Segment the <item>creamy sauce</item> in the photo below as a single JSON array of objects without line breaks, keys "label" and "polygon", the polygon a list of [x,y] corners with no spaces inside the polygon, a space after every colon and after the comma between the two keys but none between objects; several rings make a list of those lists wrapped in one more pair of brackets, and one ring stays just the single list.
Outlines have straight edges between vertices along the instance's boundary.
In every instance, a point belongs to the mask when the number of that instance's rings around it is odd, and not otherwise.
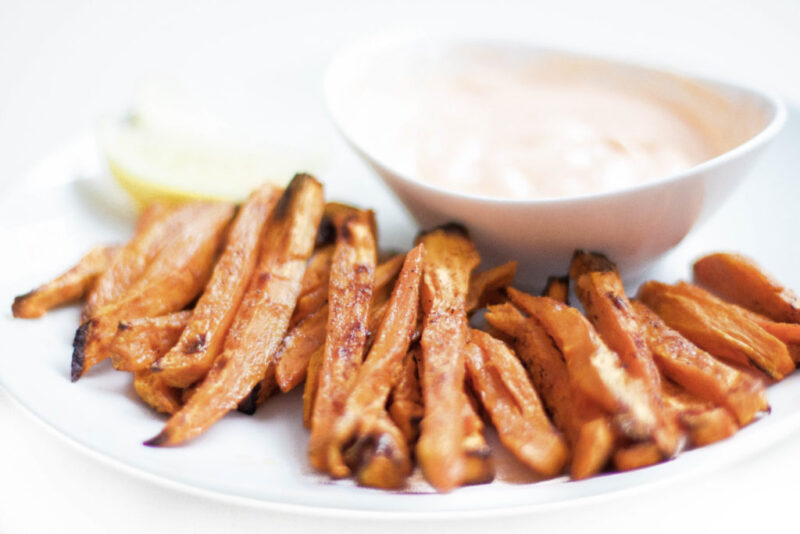
[{"label": "creamy sauce", "polygon": [[398,74],[371,70],[370,89],[359,96],[360,120],[355,121],[367,150],[400,172],[450,190],[506,198],[551,198],[611,191],[655,180],[688,168],[718,155],[722,150],[689,113],[648,90],[648,86],[615,81],[608,67],[588,67],[580,63],[510,59],[495,53],[472,53],[416,65],[411,62]]}]

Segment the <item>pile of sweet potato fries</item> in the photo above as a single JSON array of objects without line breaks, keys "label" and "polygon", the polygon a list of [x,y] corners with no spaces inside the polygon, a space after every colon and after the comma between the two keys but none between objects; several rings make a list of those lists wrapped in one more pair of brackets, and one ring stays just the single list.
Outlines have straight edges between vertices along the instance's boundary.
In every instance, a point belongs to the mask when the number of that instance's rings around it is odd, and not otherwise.
[{"label": "pile of sweet potato fries", "polygon": [[[515,262],[475,273],[480,257],[464,228],[451,224],[422,233],[407,254],[381,255],[372,211],[325,202],[321,185],[310,175],[297,175],[284,191],[267,184],[238,206],[220,201],[150,206],[142,213],[133,237],[125,246],[94,248],[70,271],[14,301],[13,315],[32,319],[59,305],[85,298],[72,359],[73,381],[107,358],[117,370],[132,372],[137,394],[157,411],[172,414],[161,432],[145,443],[152,446],[178,445],[199,435],[232,409],[251,413],[277,391],[287,392],[304,383],[304,424],[310,429],[309,460],[316,469],[334,478],[353,477],[364,486],[402,489],[416,464],[437,491],[493,480],[492,454],[484,436],[484,424],[491,422],[504,446],[542,478],[568,471],[577,480],[611,469],[630,470],[670,459],[687,446],[701,446],[728,437],[768,409],[764,384],[784,378],[800,359],[800,301],[748,259],[734,254],[711,254],[694,264],[696,284],[646,282],[632,301],[626,295],[616,266],[601,254],[576,251],[567,277],[550,279],[542,297],[512,289]],[[469,315],[483,307],[487,332],[471,326]],[[586,314],[568,304],[571,284]]]}]

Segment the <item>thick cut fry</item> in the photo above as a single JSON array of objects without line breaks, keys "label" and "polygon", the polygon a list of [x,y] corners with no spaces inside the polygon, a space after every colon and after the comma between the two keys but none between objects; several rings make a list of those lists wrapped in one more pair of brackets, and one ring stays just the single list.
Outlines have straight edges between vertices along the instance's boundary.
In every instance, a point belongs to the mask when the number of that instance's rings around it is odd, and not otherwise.
[{"label": "thick cut fry", "polygon": [[800,298],[793,292],[783,286],[760,268],[753,260],[739,254],[717,253],[703,257],[694,264],[694,279],[724,299],[766,316],[778,322],[800,323]]},{"label": "thick cut fry", "polygon": [[153,365],[153,371],[159,373],[163,381],[175,387],[186,387],[205,376],[221,350],[226,335],[249,283],[258,259],[258,244],[266,223],[281,193],[275,186],[265,185],[251,194],[238,213],[231,227],[224,250],[216,264],[210,279],[196,305],[190,322],[183,331],[175,346]]},{"label": "thick cut fry", "polygon": [[94,248],[81,258],[76,265],[56,278],[23,295],[15,297],[12,307],[13,316],[19,318],[39,318],[51,309],[80,299],[86,294],[101,274],[106,271],[121,248],[116,246],[99,246]]},{"label": "thick cut fry", "polygon": [[[394,426],[385,411],[386,402],[394,382],[402,370],[403,358],[408,352],[417,322],[419,299],[419,286],[422,270],[423,245],[419,245],[407,253],[403,267],[388,304],[386,312],[367,356],[359,370],[352,390],[348,397],[342,415],[334,422],[333,435],[328,445],[327,460],[328,470],[334,478],[348,476],[350,472],[342,456],[343,447],[354,439],[358,440],[374,431],[372,419],[382,420],[381,427]],[[403,468],[406,476],[410,470],[410,456],[407,462],[395,462],[398,468]],[[385,449],[385,455],[396,456],[397,452]],[[377,443],[381,439],[381,435],[373,436]],[[403,438],[403,449],[408,452]],[[402,475],[391,477],[394,481]]]},{"label": "thick cut fry", "polygon": [[190,211],[193,216],[182,225],[141,277],[120,298],[97,311],[94,317],[82,325],[76,333],[72,363],[72,380],[77,380],[85,371],[109,356],[107,344],[116,332],[117,321],[126,319],[159,316],[182,309],[201,292],[211,272],[215,258],[233,210],[233,205],[220,203],[196,203],[185,210],[181,207],[175,215]]},{"label": "thick cut fry", "polygon": [[327,300],[331,258],[335,247],[329,245],[317,250],[311,258],[303,279],[301,291],[289,327],[293,327],[305,318],[320,309]]},{"label": "thick cut fry", "polygon": [[717,357],[736,363],[753,367],[775,380],[780,380],[795,368],[787,348],[782,342],[751,320],[737,307],[722,301],[698,287],[682,282],[672,286],[651,280],[640,287],[638,296],[647,306],[658,314],[668,326],[676,330],[699,347]]},{"label": "thick cut fry", "polygon": [[608,416],[580,390],[572,386],[565,361],[549,336],[537,321],[523,316],[516,307],[508,303],[503,305],[490,307],[485,316],[489,324],[509,336],[517,353],[526,367],[536,389],[542,397],[555,424],[565,435],[572,449],[570,472],[572,479],[587,478],[602,470],[610,458],[614,444],[614,433]]},{"label": "thick cut fry", "polygon": [[[534,297],[509,288],[509,295],[513,303],[538,320],[557,345],[566,361],[571,384],[582,391],[602,408],[614,415],[614,421],[619,431],[634,441],[644,441],[653,439],[660,434],[659,419],[653,410],[647,390],[641,380],[630,376],[626,371],[618,355],[607,347],[590,323],[579,311],[547,297]],[[663,449],[669,448],[658,445]]]},{"label": "thick cut fry", "polygon": [[[302,382],[306,375],[306,371],[312,354],[325,343],[325,329],[328,319],[328,304],[323,304],[317,311],[305,318],[293,328],[289,332],[276,353],[276,378],[282,392],[288,392]],[[393,281],[403,264],[403,256],[399,255],[391,258],[378,266],[375,270],[375,289],[371,307],[369,324],[377,326],[382,318],[377,316],[375,311],[380,309],[378,303],[384,289]]]},{"label": "thick cut fry", "polygon": [[641,302],[633,301],[633,307],[643,326],[647,342],[653,352],[657,364],[664,375],[698,397],[727,408],[736,418],[740,425],[745,425],[752,421],[756,414],[768,409],[767,401],[763,382],[724,364],[693,344],[676,331],[668,327],[657,315]]},{"label": "thick cut fry", "polygon": [[466,304],[466,308],[468,312],[488,305],[500,303],[504,298],[504,289],[512,284],[516,271],[517,265],[517,261],[511,261],[499,266],[474,274],[471,279]]},{"label": "thick cut fry", "polygon": [[617,450],[613,456],[613,462],[616,469],[620,471],[626,471],[638,469],[659,463],[662,458],[660,451],[657,445],[651,442],[644,442],[631,445]]},{"label": "thick cut fry", "polygon": [[680,432],[673,419],[665,416],[661,394],[661,378],[653,358],[653,354],[645,341],[642,328],[625,293],[623,285],[616,266],[601,254],[576,251],[573,257],[570,269],[570,276],[574,283],[576,294],[583,305],[587,315],[609,348],[617,353],[627,373],[641,381],[647,392],[650,411],[656,416],[659,430],[654,437],[663,454],[668,457],[675,453],[679,444]]},{"label": "thick cut fry", "polygon": [[182,394],[180,389],[171,387],[166,384],[155,374],[148,369],[145,369],[134,373],[134,387],[136,392],[143,401],[156,411],[161,413],[174,414],[181,408]]},{"label": "thick cut fry", "polygon": [[328,305],[329,310],[324,352],[318,377],[318,382],[311,419],[311,433],[309,447],[309,459],[316,469],[333,473],[328,462],[328,452],[333,436],[334,423],[341,416],[347,397],[352,389],[364,355],[368,333],[369,312],[374,288],[374,274],[377,255],[375,236],[373,231],[374,219],[372,212],[365,211],[346,214],[335,222],[337,231],[336,248],[332,259]]},{"label": "thick cut fry", "polygon": [[557,301],[565,304],[569,304],[569,276],[556,277],[551,275],[548,279],[541,296],[546,296],[552,298]]},{"label": "thick cut fry", "polygon": [[687,431],[691,446],[700,447],[727,438],[734,434],[739,428],[732,414],[724,408],[716,406],[710,402],[702,400],[679,386],[665,380],[664,385],[664,398],[667,409],[671,411],[682,426]]},{"label": "thick cut fry", "polygon": [[419,240],[425,247],[421,300],[423,313],[423,328],[420,342],[422,350],[422,365],[421,380],[425,411],[421,426],[421,433],[417,446],[417,457],[425,477],[437,490],[448,491],[466,482],[467,458],[463,447],[464,429],[453,416],[463,405],[464,372],[464,354],[468,333],[468,327],[465,307],[471,272],[481,260],[462,226],[449,225],[423,235]]},{"label": "thick cut fry", "polygon": [[362,420],[358,436],[350,447],[345,451],[344,460],[354,473],[359,484],[366,486],[387,489],[398,489],[403,487],[412,469],[411,454],[403,435],[384,410],[373,412]]},{"label": "thick cut fry", "polygon": [[500,439],[520,460],[537,473],[548,477],[558,474],[567,462],[569,453],[566,443],[558,431],[553,427],[546,414],[539,398],[517,358],[503,343],[474,328],[470,333],[471,342],[467,346],[466,356],[467,370],[474,388],[497,429]]},{"label": "thick cut fry", "polygon": [[109,346],[112,363],[117,370],[128,371],[139,371],[149,368],[152,363],[165,354],[175,345],[184,329],[192,317],[192,311],[182,311],[157,317],[128,320],[118,322],[117,331]]},{"label": "thick cut fry", "polygon": [[94,316],[97,311],[121,297],[128,289],[143,273],[152,260],[156,257],[176,231],[195,216],[193,207],[189,206],[180,209],[164,204],[151,204],[140,216],[133,238],[120,250],[106,270],[98,278],[88,295],[82,311],[81,323]]},{"label": "thick cut fry", "polygon": [[417,362],[421,356],[419,346],[415,344],[404,358],[401,372],[391,393],[391,401],[389,405],[389,414],[404,436],[406,441],[410,445],[416,442],[419,435],[419,425],[424,414],[418,372]]},{"label": "thick cut fry", "polygon": [[162,432],[145,444],[156,446],[175,445],[199,435],[236,406],[266,374],[271,356],[286,332],[299,291],[307,261],[313,250],[317,229],[322,215],[323,203],[322,187],[312,176],[300,174],[294,177],[273,211],[261,243],[258,264],[226,338],[223,351],[215,360],[208,374],[187,403],[166,424]]}]

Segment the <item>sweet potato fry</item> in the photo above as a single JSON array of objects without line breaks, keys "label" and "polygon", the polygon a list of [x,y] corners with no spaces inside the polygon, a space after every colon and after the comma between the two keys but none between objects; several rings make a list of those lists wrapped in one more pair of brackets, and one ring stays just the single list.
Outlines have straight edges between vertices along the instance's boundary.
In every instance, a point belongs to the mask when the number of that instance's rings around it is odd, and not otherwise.
[{"label": "sweet potato fry", "polygon": [[252,276],[258,257],[258,244],[266,223],[281,193],[274,185],[265,185],[253,192],[240,209],[231,227],[224,250],[216,264],[210,279],[196,305],[191,320],[174,346],[153,365],[153,371],[159,373],[163,381],[175,387],[186,387],[205,376],[222,349],[223,342]]},{"label": "sweet potato fry", "polygon": [[517,265],[517,261],[511,261],[496,267],[475,274],[471,277],[466,304],[467,312],[483,307],[487,305],[500,303],[504,297],[504,289],[512,284],[516,271]]},{"label": "sweet potato fry", "polygon": [[309,262],[302,284],[301,292],[294,310],[290,326],[292,328],[304,319],[319,309],[327,300],[331,258],[334,250],[333,246],[329,245],[315,251]]},{"label": "sweet potato fry", "polygon": [[142,275],[149,264],[159,253],[177,229],[195,216],[193,206],[188,206],[179,209],[165,204],[156,203],[147,207],[139,218],[133,238],[118,252],[107,269],[101,274],[87,296],[82,312],[81,322],[84,322],[95,315],[96,311],[113,302],[123,295],[134,282]]},{"label": "sweet potato fry", "polygon": [[182,398],[182,393],[180,389],[169,386],[162,381],[159,376],[148,369],[134,372],[134,389],[141,399],[152,408],[158,412],[162,413],[173,414],[180,410]]},{"label": "sweet potato fry", "polygon": [[401,372],[392,390],[389,411],[390,416],[403,434],[408,445],[415,443],[419,435],[419,425],[424,414],[418,374],[417,363],[421,356],[419,346],[415,345],[408,352],[404,358]]},{"label": "sweet potato fry", "polygon": [[694,263],[694,276],[696,281],[724,299],[766,316],[777,322],[800,323],[800,298],[793,292],[786,288],[765,272],[752,260],[738,254],[716,253],[703,257]]},{"label": "sweet potato fry", "polygon": [[[407,253],[403,267],[389,301],[387,309],[368,354],[359,370],[352,390],[347,398],[343,411],[334,424],[327,454],[327,467],[333,477],[342,477],[350,475],[342,455],[342,449],[350,442],[374,433],[374,419],[381,421],[381,427],[394,426],[385,412],[386,402],[396,378],[402,370],[403,358],[408,352],[412,337],[416,327],[419,302],[419,286],[422,270],[423,246],[419,245]],[[395,462],[398,468],[403,467],[406,476],[410,470],[410,457],[407,462]],[[374,442],[381,441],[381,435],[372,435]],[[388,456],[399,454],[392,450],[385,450]],[[401,438],[406,454],[405,440]],[[391,478],[396,481],[400,475]],[[380,456],[382,451],[375,453]]]},{"label": "sweet potato fry", "polygon": [[555,277],[557,276],[549,276],[541,296],[546,296],[552,298],[557,301],[565,304],[569,304],[569,276]]},{"label": "sweet potato fry", "polygon": [[577,295],[584,307],[587,316],[610,349],[617,353],[627,373],[642,381],[647,393],[650,412],[656,415],[658,431],[654,437],[663,454],[668,457],[675,453],[679,444],[680,432],[673,419],[665,416],[661,394],[661,378],[650,348],[645,341],[642,328],[625,293],[623,285],[616,266],[601,254],[576,251],[571,261],[570,274]]},{"label": "sweet potato fry", "polygon": [[421,380],[425,411],[421,426],[421,433],[417,446],[417,457],[425,477],[437,490],[448,491],[466,482],[467,458],[463,447],[464,429],[452,415],[462,409],[465,367],[464,358],[468,329],[465,305],[471,273],[480,260],[474,246],[463,228],[455,225],[448,225],[425,234],[419,238],[425,249],[421,298],[423,314],[423,328],[420,342],[422,350],[422,365]]},{"label": "sweet potato fry", "polygon": [[616,469],[620,471],[626,471],[638,469],[659,463],[663,459],[658,446],[651,442],[644,442],[630,445],[616,450],[613,456],[613,463]]},{"label": "sweet potato fry", "polygon": [[313,251],[314,243],[323,208],[322,185],[309,175],[301,174],[293,178],[275,207],[261,242],[258,264],[226,338],[222,352],[215,360],[208,374],[186,405],[173,415],[159,434],[145,443],[154,446],[177,445],[202,433],[238,404],[266,374],[272,354],[286,333],[308,259]]},{"label": "sweet potato fry", "polygon": [[477,402],[465,382],[465,389],[461,397],[461,420],[464,434],[461,445],[465,459],[465,472],[462,483],[464,485],[470,485],[487,483],[492,481],[495,475],[491,455],[491,449],[488,445],[484,436],[484,424],[477,411]]},{"label": "sweet potato fry", "polygon": [[[322,347],[325,342],[325,329],[328,319],[328,304],[323,304],[318,310],[302,320],[290,330],[276,353],[276,378],[282,392],[288,392],[302,382],[305,377],[311,356],[318,347]],[[382,263],[375,270],[375,287],[373,301],[371,307],[369,324],[376,328],[382,318],[377,316],[375,311],[381,309],[378,305],[384,290],[393,281],[403,264],[404,255],[397,255]]]},{"label": "sweet potato fry", "polygon": [[725,303],[698,287],[682,282],[672,286],[651,280],[639,288],[639,299],[660,316],[667,325],[676,330],[699,347],[717,357],[754,368],[778,381],[795,368],[786,345],[752,321],[736,306]]},{"label": "sweet potato fry", "polygon": [[353,471],[359,484],[366,486],[387,489],[397,489],[403,487],[412,469],[411,454],[403,435],[383,409],[371,413],[362,419],[357,437],[344,453],[344,459],[349,469]]},{"label": "sweet potato fry", "polygon": [[587,478],[602,470],[610,458],[614,444],[614,433],[608,416],[580,390],[573,387],[570,382],[566,363],[553,341],[536,320],[524,317],[520,311],[510,303],[497,306],[491,306],[485,316],[489,324],[509,336],[517,353],[526,367],[536,389],[541,396],[556,425],[565,435],[572,449],[570,472],[572,479]]},{"label": "sweet potato fry", "polygon": [[120,247],[114,246],[99,246],[92,249],[78,261],[76,265],[64,273],[52,280],[25,294],[16,297],[12,306],[13,316],[19,318],[39,318],[51,309],[80,299],[86,294],[101,274],[108,269]]},{"label": "sweet potato fry", "polygon": [[126,371],[139,371],[149,368],[152,363],[165,354],[175,345],[192,316],[192,311],[182,311],[157,317],[119,321],[116,334],[109,344],[112,363],[117,370]]},{"label": "sweet potato fry", "polygon": [[324,345],[320,346],[311,354],[307,368],[307,374],[304,385],[303,398],[303,425],[310,430],[314,404],[319,383],[319,374],[324,353]]},{"label": "sweet potato fry", "polygon": [[687,431],[691,445],[697,447],[706,445],[729,437],[735,433],[739,427],[734,417],[729,411],[710,402],[702,400],[679,386],[665,380],[664,385],[664,398],[667,409],[671,411],[682,426]]},{"label": "sweet potato fry", "polygon": [[[626,371],[617,353],[609,349],[586,318],[577,310],[547,297],[534,297],[510,288],[509,295],[513,303],[538,321],[555,341],[566,361],[571,384],[582,391],[602,408],[614,415],[614,422],[619,431],[634,441],[654,440],[660,436],[659,419],[654,412],[648,392],[642,381],[629,375]],[[659,444],[661,450],[670,450],[665,446]]]},{"label": "sweet potato fry", "polygon": [[632,305],[641,323],[644,327],[645,338],[654,355],[656,363],[664,375],[698,397],[727,408],[736,418],[740,425],[745,425],[752,421],[756,414],[768,408],[763,382],[724,364],[693,344],[676,331],[668,327],[657,315],[641,302],[633,301]]},{"label": "sweet potato fry", "polygon": [[181,226],[140,278],[118,299],[96,311],[95,316],[81,326],[76,334],[72,362],[72,380],[77,380],[85,371],[109,356],[107,345],[116,333],[118,320],[158,316],[180,310],[201,292],[211,272],[216,255],[233,211],[233,205],[220,203],[196,203],[189,209],[179,209],[174,215],[190,212],[193,216]]},{"label": "sweet potato fry", "polygon": [[546,476],[554,476],[560,472],[568,460],[569,452],[563,437],[553,426],[547,416],[536,392],[530,382],[524,369],[515,356],[506,345],[481,331],[473,329],[470,333],[471,342],[467,346],[466,357],[467,369],[472,383],[484,407],[488,412],[501,440],[520,460],[537,473]]},{"label": "sweet potato fry", "polygon": [[374,231],[374,215],[367,210],[347,214],[335,221],[337,231],[336,248],[332,257],[328,306],[329,310],[324,352],[318,376],[318,382],[311,419],[311,433],[309,447],[309,459],[316,469],[335,474],[328,462],[328,453],[333,436],[334,422],[341,416],[347,397],[352,389],[363,358],[367,340],[369,312],[374,289],[374,275],[377,253]]}]

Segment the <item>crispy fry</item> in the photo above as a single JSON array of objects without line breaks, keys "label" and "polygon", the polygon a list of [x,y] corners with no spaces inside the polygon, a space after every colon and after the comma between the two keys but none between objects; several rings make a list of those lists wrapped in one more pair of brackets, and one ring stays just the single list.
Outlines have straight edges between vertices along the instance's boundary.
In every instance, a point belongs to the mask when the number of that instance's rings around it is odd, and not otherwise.
[{"label": "crispy fry", "polygon": [[659,463],[662,458],[659,448],[655,443],[649,442],[644,442],[635,444],[616,450],[613,456],[613,463],[617,470],[622,471],[626,471],[638,469]]},{"label": "crispy fry", "polygon": [[421,433],[417,446],[417,456],[425,478],[439,491],[448,491],[465,482],[467,474],[467,457],[463,447],[464,429],[453,416],[463,405],[464,372],[464,351],[467,341],[468,329],[465,305],[471,272],[479,262],[477,251],[463,228],[453,225],[449,225],[423,235],[419,240],[425,247],[421,300],[423,312],[423,327],[421,340],[422,358],[421,380],[425,410],[421,426]]},{"label": "crispy fry", "polygon": [[190,322],[183,331],[174,347],[153,364],[153,371],[159,373],[163,381],[175,387],[186,387],[205,376],[222,349],[223,342],[252,276],[258,257],[258,244],[268,218],[280,196],[281,191],[273,185],[265,185],[253,192],[241,208],[232,224],[225,248],[215,266],[210,279],[196,305]]},{"label": "crispy fry", "polygon": [[486,315],[488,323],[510,336],[517,353],[526,367],[536,389],[544,401],[556,425],[565,435],[572,449],[570,472],[572,479],[586,478],[601,471],[610,458],[614,444],[614,436],[609,417],[580,390],[572,386],[565,361],[553,341],[537,321],[523,316],[519,310],[509,303],[503,305],[490,307]]},{"label": "crispy fry", "polygon": [[98,310],[93,318],[82,325],[76,333],[72,363],[72,380],[77,380],[84,372],[110,355],[107,349],[108,343],[115,336],[118,320],[157,316],[180,310],[201,292],[211,272],[216,254],[233,211],[233,205],[220,203],[195,203],[191,210],[182,208],[175,212],[176,216],[189,212],[193,215],[176,232],[170,241],[148,267],[144,274],[118,299]]},{"label": "crispy fry", "polygon": [[524,369],[515,356],[506,345],[481,331],[473,329],[470,333],[471,342],[467,346],[466,358],[467,370],[474,388],[497,429],[501,441],[524,463],[536,472],[545,476],[553,476],[559,473],[568,460],[569,453],[566,443],[561,435],[553,426],[545,413],[539,397],[530,382]]},{"label": "crispy fry", "polygon": [[569,304],[569,276],[563,276],[559,277],[555,276],[549,276],[542,294],[542,296],[547,296],[565,304]]},{"label": "crispy fry", "polygon": [[165,354],[175,345],[184,329],[192,317],[192,311],[181,311],[157,317],[119,321],[116,334],[109,344],[112,363],[117,370],[126,371],[139,371],[149,368],[152,363]]},{"label": "crispy fry", "polygon": [[768,409],[764,386],[763,382],[722,363],[667,326],[657,315],[641,302],[634,301],[632,305],[644,329],[645,337],[654,355],[657,364],[664,375],[698,397],[727,408],[734,415],[740,425],[746,425],[760,412]]},{"label": "crispy fry", "polygon": [[616,266],[601,254],[576,251],[571,262],[570,277],[573,281],[576,293],[593,325],[611,350],[617,353],[627,373],[642,381],[648,395],[649,410],[656,416],[658,429],[652,438],[667,458],[676,452],[680,439],[680,432],[673,419],[665,416],[661,394],[661,378],[653,358],[653,354],[645,341],[642,328],[626,295]]},{"label": "crispy fry", "polygon": [[626,371],[617,353],[609,349],[586,318],[577,310],[547,297],[534,297],[509,288],[509,295],[513,303],[540,322],[546,331],[555,341],[566,361],[571,384],[582,391],[601,407],[613,415],[617,429],[634,441],[647,441],[659,433],[658,418],[653,409],[648,392],[641,380],[630,376]]},{"label": "crispy fry", "polygon": [[144,210],[138,221],[133,238],[120,250],[109,266],[99,277],[87,296],[82,312],[81,321],[82,323],[93,317],[98,310],[118,299],[142,275],[149,264],[159,253],[178,228],[194,216],[194,209],[190,207],[178,210],[165,204],[153,204]]},{"label": "crispy fry", "polygon": [[[368,354],[359,370],[352,390],[347,398],[343,411],[334,424],[327,452],[327,467],[333,477],[348,476],[350,471],[342,457],[342,448],[353,439],[359,440],[375,431],[373,419],[381,421],[380,427],[394,426],[385,411],[386,402],[396,377],[400,374],[404,357],[408,352],[417,322],[419,299],[419,286],[422,269],[423,246],[419,245],[407,253],[403,267],[389,301],[387,309]],[[401,439],[408,460],[401,462],[397,457],[399,451],[385,447],[376,455],[396,456],[393,465],[403,469],[406,476],[411,469],[405,439]],[[372,438],[376,443],[381,441],[381,436],[377,435]],[[398,474],[391,480],[396,480],[402,476]]]},{"label": "crispy fry", "polygon": [[322,187],[312,176],[300,174],[294,177],[274,209],[262,240],[258,264],[226,338],[222,352],[215,360],[208,374],[185,406],[171,417],[160,434],[145,443],[149,445],[166,446],[179,444],[200,434],[238,404],[266,374],[272,354],[285,334],[300,288],[307,261],[312,253],[317,230],[322,215],[323,203]]},{"label": "crispy fry", "polygon": [[341,416],[347,397],[352,389],[362,361],[367,342],[369,313],[374,287],[374,275],[377,253],[374,231],[374,217],[371,211],[347,213],[335,221],[337,232],[336,247],[332,260],[328,306],[329,310],[324,352],[318,376],[318,382],[311,419],[311,433],[309,447],[309,459],[316,469],[336,474],[335,467],[328,464],[328,451],[332,440],[335,421]]},{"label": "crispy fry", "polygon": [[[322,347],[325,342],[325,329],[328,319],[328,304],[323,304],[316,312],[305,318],[293,328],[289,332],[276,353],[276,378],[282,392],[287,392],[297,386],[305,377],[311,356],[318,347]],[[370,308],[370,330],[376,328],[382,318],[376,312],[380,310],[379,302],[383,294],[383,290],[393,281],[403,264],[404,255],[396,255],[380,265],[375,269],[375,288],[373,302]]]},{"label": "crispy fry", "polygon": [[672,286],[651,280],[639,288],[639,298],[662,318],[667,325],[676,330],[699,347],[717,357],[733,362],[750,366],[761,371],[773,380],[779,380],[794,369],[794,364],[785,345],[751,320],[735,306],[725,303],[698,287],[682,282]]},{"label": "crispy fry", "polygon": [[466,301],[466,308],[468,312],[490,304],[496,304],[500,302],[504,299],[504,289],[512,283],[517,269],[517,261],[511,261],[501,265],[475,274],[471,277],[468,295]]},{"label": "crispy fry", "polygon": [[182,394],[180,389],[169,386],[162,381],[159,376],[148,369],[134,372],[134,387],[136,392],[143,401],[156,411],[161,413],[174,414],[181,408]]},{"label": "crispy fry", "polygon": [[391,394],[391,401],[389,405],[389,414],[404,436],[406,441],[410,445],[416,442],[419,435],[419,425],[424,414],[418,372],[417,362],[421,356],[419,346],[415,344],[405,356],[403,360],[401,373],[397,379]]},{"label": "crispy fry", "polygon": [[13,316],[19,318],[39,318],[51,309],[80,299],[86,294],[101,274],[108,269],[120,247],[114,246],[99,246],[92,249],[78,261],[76,265],[64,273],[52,280],[25,294],[16,297],[12,306]]},{"label": "crispy fry", "polygon": [[764,315],[777,322],[800,323],[800,298],[793,292],[783,286],[759,267],[753,260],[739,254],[717,253],[703,257],[694,263],[694,279],[724,299]]},{"label": "crispy fry", "polygon": [[331,259],[334,250],[333,246],[329,245],[315,251],[309,262],[302,284],[301,292],[294,310],[290,326],[293,327],[308,316],[320,309],[323,304],[327,301]]},{"label": "crispy fry", "polygon": [[739,428],[732,414],[724,408],[716,406],[710,402],[702,400],[674,383],[664,381],[664,394],[665,404],[688,433],[691,445],[698,447],[722,440],[734,434]]},{"label": "crispy fry", "polygon": [[403,435],[384,410],[372,412],[362,420],[361,427],[357,437],[344,453],[344,459],[349,469],[353,471],[359,484],[366,486],[387,489],[397,489],[403,487],[412,468],[410,451]]}]

